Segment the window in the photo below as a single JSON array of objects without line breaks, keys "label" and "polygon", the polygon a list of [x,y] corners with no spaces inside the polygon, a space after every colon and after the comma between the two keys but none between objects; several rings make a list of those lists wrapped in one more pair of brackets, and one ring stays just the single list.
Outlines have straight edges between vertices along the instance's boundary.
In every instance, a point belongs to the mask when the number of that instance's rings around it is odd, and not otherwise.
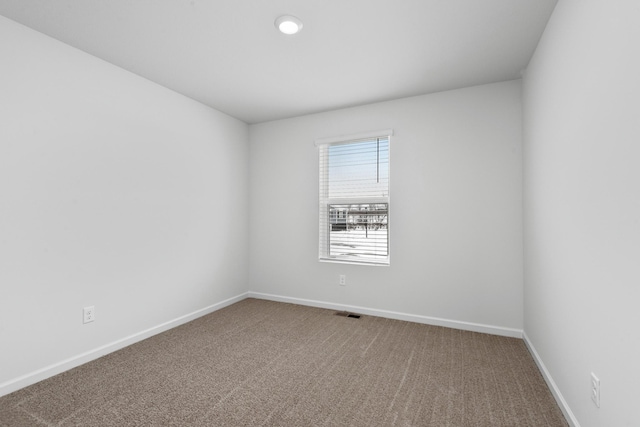
[{"label": "window", "polygon": [[319,149],[320,172],[319,205],[319,260],[324,261],[336,261],[383,265],[389,265],[389,150],[391,130],[386,130],[348,137],[320,139],[315,142]]}]

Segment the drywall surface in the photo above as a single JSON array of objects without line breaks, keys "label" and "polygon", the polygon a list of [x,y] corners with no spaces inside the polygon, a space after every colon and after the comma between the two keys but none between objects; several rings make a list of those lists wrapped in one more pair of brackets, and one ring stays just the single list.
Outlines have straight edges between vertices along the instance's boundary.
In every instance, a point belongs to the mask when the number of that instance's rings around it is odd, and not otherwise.
[{"label": "drywall surface", "polygon": [[[640,309],[640,166],[640,54],[640,3],[633,1],[564,0],[559,2],[526,73],[524,81],[524,130],[525,330],[580,426],[637,426],[640,419],[637,408],[640,378]],[[595,372],[601,382],[601,408],[597,408],[590,398],[590,372]]]},{"label": "drywall surface", "polygon": [[[0,385],[67,359],[248,291],[248,126],[243,123],[4,18],[0,17],[0,347]],[[95,305],[96,321],[82,325],[82,307]]]},{"label": "drywall surface", "polygon": [[[253,292],[425,316],[509,328],[522,329],[521,83],[510,81],[254,125],[250,126],[250,287]],[[390,267],[380,267],[318,262],[318,154],[314,139],[372,131],[394,128],[390,149]],[[346,286],[339,286],[339,274],[346,274]]]}]

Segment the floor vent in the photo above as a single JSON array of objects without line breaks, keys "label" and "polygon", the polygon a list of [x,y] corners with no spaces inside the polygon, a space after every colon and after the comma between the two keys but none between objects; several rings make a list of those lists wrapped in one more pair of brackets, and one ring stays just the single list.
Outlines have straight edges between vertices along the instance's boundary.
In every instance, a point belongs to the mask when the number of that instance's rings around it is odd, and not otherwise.
[{"label": "floor vent", "polygon": [[338,311],[340,312],[336,312],[335,315],[343,317],[358,319],[362,316],[357,314],[347,312],[345,311]]}]

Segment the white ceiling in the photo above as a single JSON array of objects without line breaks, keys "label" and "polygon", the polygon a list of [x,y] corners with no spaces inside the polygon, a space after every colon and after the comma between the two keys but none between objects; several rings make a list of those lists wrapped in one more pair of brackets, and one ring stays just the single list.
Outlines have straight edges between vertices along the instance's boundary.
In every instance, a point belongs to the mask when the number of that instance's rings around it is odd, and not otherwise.
[{"label": "white ceiling", "polygon": [[[0,0],[0,14],[249,123],[255,123],[345,107],[469,86],[519,78],[533,53],[557,0],[70,0]],[[304,24],[303,30],[295,36],[283,36],[275,29],[274,20],[282,14],[296,15]]]}]

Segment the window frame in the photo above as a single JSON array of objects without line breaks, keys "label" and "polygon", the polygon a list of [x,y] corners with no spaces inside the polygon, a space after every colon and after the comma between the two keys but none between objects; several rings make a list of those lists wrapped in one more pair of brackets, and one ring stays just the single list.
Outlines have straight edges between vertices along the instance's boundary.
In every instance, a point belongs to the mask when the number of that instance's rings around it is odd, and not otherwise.
[{"label": "window frame", "polygon": [[[382,130],[341,136],[315,139],[315,144],[319,153],[318,171],[319,185],[318,203],[319,247],[318,258],[319,262],[338,263],[378,266],[389,266],[391,261],[391,238],[390,227],[391,209],[390,184],[391,142],[393,134],[393,129]],[[386,165],[388,171],[386,196],[376,197],[364,195],[363,196],[335,199],[330,199],[328,194],[329,190],[329,165],[328,146],[349,144],[367,141],[374,141],[378,138],[385,139],[388,145],[387,150],[388,157]],[[331,256],[331,215],[330,210],[332,205],[367,205],[386,204],[386,257],[382,259],[365,259],[354,256]],[[320,210],[327,211],[323,214]],[[327,150],[326,154],[321,150]]]}]

